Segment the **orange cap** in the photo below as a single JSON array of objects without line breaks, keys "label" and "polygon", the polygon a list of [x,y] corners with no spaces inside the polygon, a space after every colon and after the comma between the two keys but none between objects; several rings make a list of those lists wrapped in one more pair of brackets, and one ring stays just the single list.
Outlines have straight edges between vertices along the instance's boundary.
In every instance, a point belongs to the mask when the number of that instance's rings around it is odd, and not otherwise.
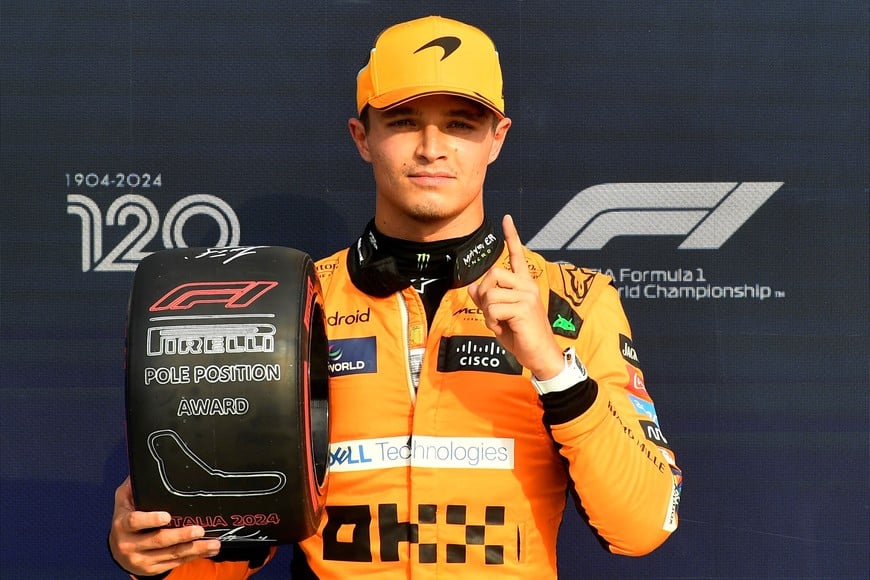
[{"label": "orange cap", "polygon": [[368,105],[378,109],[388,109],[420,96],[430,94],[451,94],[470,98],[492,109],[500,118],[504,117],[504,101],[502,93],[502,77],[497,51],[491,39],[479,29],[455,20],[434,16],[430,16],[395,25],[384,30],[377,38],[368,63],[357,75],[357,104],[359,113]]}]

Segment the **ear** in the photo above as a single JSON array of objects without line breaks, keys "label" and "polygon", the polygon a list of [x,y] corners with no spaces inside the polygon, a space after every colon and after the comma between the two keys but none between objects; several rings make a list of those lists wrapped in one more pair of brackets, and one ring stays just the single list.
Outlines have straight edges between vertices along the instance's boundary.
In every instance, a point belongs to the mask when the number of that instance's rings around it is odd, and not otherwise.
[{"label": "ear", "polygon": [[361,157],[366,161],[370,163],[371,161],[371,156],[367,141],[367,137],[366,130],[362,122],[356,118],[351,118],[348,122],[348,127],[352,138],[356,146]]},{"label": "ear", "polygon": [[511,125],[511,119],[506,117],[499,120],[493,132],[493,138],[488,163],[494,162],[498,157],[506,138],[506,136]]}]

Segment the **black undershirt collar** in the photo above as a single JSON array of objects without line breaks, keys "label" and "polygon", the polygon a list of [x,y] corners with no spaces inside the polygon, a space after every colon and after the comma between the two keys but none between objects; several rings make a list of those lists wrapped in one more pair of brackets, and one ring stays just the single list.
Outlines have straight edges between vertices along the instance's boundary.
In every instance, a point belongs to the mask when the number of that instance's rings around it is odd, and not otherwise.
[{"label": "black undershirt collar", "polygon": [[362,291],[374,296],[384,297],[413,285],[422,298],[430,324],[439,303],[448,289],[467,285],[480,276],[494,264],[502,250],[503,240],[495,234],[490,223],[485,219],[479,228],[467,236],[431,242],[415,242],[386,236],[377,230],[373,221],[369,222],[363,234],[349,251],[349,271],[352,282]]}]

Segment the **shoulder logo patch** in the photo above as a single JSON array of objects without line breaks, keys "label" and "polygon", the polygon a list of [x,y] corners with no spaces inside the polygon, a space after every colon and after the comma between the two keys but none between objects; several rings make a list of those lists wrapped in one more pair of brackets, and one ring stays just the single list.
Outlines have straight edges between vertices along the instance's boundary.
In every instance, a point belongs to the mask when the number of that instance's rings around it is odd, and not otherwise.
[{"label": "shoulder logo patch", "polygon": [[622,334],[619,334],[620,345],[620,351],[623,358],[628,362],[636,367],[640,367],[637,353],[630,338]]},{"label": "shoulder logo patch", "polygon": [[579,308],[585,299],[593,280],[596,275],[596,272],[578,267],[571,264],[561,263],[559,265],[562,277],[564,292],[567,299],[570,300],[574,307]]},{"label": "shoulder logo patch", "polygon": [[567,338],[574,339],[578,337],[582,321],[580,317],[567,301],[563,297],[551,290],[549,295],[548,316],[553,333]]}]

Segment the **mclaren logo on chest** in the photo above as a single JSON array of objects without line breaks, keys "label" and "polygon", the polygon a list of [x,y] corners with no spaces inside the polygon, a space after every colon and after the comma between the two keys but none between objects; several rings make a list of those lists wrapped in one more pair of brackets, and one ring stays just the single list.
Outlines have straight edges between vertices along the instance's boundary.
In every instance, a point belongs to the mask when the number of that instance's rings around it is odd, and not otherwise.
[{"label": "mclaren logo on chest", "polygon": [[473,371],[487,372],[514,375],[522,375],[522,367],[514,357],[502,347],[492,337],[470,336],[460,336],[442,337],[439,346],[437,371],[442,372]]}]

